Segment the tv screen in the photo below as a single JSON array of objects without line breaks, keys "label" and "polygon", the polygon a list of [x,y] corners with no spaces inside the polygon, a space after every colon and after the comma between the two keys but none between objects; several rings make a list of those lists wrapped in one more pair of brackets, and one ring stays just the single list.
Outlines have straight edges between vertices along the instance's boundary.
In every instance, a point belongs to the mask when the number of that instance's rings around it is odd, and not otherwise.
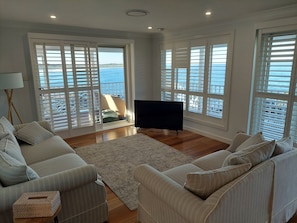
[{"label": "tv screen", "polygon": [[135,100],[134,102],[135,108],[135,127],[146,128],[168,129],[171,130],[183,130],[183,102],[167,101],[163,101],[141,100]]}]

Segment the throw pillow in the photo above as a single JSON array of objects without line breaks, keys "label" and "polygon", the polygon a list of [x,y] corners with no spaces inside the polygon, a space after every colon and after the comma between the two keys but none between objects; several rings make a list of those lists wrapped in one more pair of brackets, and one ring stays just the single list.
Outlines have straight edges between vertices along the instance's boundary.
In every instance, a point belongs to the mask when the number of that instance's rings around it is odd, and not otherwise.
[{"label": "throw pillow", "polygon": [[1,164],[0,166],[0,179],[1,183],[4,187],[13,185],[28,181],[28,179],[26,175],[26,167],[25,165],[19,166],[11,166],[3,167]]},{"label": "throw pillow", "polygon": [[293,139],[292,141],[291,137],[285,137],[277,141],[276,142],[275,150],[274,151],[273,156],[281,154],[289,151],[293,149]]},{"label": "throw pillow", "polygon": [[252,136],[245,134],[247,133],[237,133],[230,144],[230,145],[226,150],[233,153],[234,152],[236,151],[237,147],[243,143],[245,141],[251,137]]},{"label": "throw pillow", "polygon": [[14,133],[15,129],[14,126],[12,126],[10,122],[4,117],[3,116],[0,120],[0,139],[5,138],[3,137],[8,137],[16,143],[18,143],[16,138],[15,137]]},{"label": "throw pillow", "polygon": [[241,144],[237,147],[235,151],[239,151],[248,147],[252,145],[258,144],[264,142],[265,142],[265,141],[262,135],[262,132],[258,132],[258,133],[252,136],[246,140]]},{"label": "throw pillow", "polygon": [[17,131],[16,134],[17,138],[31,145],[34,145],[40,143],[40,142],[53,136],[55,135],[41,126],[36,122],[35,121],[31,123],[26,125],[22,128]]},{"label": "throw pillow", "polygon": [[0,119],[0,124],[5,128],[3,129],[8,129],[6,130],[13,133],[15,130],[14,126],[11,124],[9,120],[7,120],[3,115]]},{"label": "throw pillow", "polygon": [[229,156],[228,155],[224,161],[222,166],[234,165],[246,163],[251,163],[253,167],[254,166],[270,158],[272,155],[274,151],[275,147],[275,140],[268,142],[270,141],[260,143],[258,144],[252,145],[246,148],[231,154]]},{"label": "throw pillow", "polygon": [[6,133],[0,130],[0,140],[8,136],[9,133]]},{"label": "throw pillow", "polygon": [[200,172],[195,172],[187,174],[187,178],[184,187],[188,190],[192,192],[197,195],[203,199],[205,199],[214,192],[226,184],[230,182],[241,175],[246,172],[250,169],[252,165],[248,163],[248,164],[235,165],[223,167],[218,169]]},{"label": "throw pillow", "polygon": [[0,140],[0,151],[2,151],[6,153],[20,162],[25,165],[26,165],[26,162],[21,152],[21,150],[18,144],[14,142],[8,138],[2,138],[4,139]]},{"label": "throw pillow", "polygon": [[39,178],[38,174],[31,168],[23,164],[6,153],[2,151],[0,151],[0,180],[2,185],[4,186],[8,186],[12,185]]}]

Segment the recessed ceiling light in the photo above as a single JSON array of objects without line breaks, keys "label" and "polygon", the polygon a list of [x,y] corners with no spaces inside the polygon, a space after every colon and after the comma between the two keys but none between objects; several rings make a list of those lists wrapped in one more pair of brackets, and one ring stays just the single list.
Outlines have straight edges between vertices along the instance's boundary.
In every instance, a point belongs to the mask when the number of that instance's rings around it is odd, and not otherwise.
[{"label": "recessed ceiling light", "polygon": [[152,30],[154,28],[152,26],[148,26],[148,30]]},{"label": "recessed ceiling light", "polygon": [[206,11],[205,14],[207,16],[209,16],[213,13],[210,11]]},{"label": "recessed ceiling light", "polygon": [[51,20],[52,19],[56,19],[57,17],[54,15],[50,15]]},{"label": "recessed ceiling light", "polygon": [[126,15],[131,16],[137,17],[146,16],[149,12],[147,10],[137,9],[131,9],[133,10],[128,10],[126,13]]}]

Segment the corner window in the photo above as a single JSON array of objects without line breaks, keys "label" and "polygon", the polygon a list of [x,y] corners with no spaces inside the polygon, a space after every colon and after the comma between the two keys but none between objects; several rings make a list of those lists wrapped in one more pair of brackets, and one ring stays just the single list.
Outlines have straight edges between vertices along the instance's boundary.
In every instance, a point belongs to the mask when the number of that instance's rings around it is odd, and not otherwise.
[{"label": "corner window", "polygon": [[174,101],[182,101],[184,104],[184,117],[195,121],[202,122],[221,128],[227,129],[228,119],[229,97],[230,85],[229,81],[231,77],[231,55],[233,42],[231,34],[218,37],[212,37],[195,40],[191,40],[182,42],[175,42],[169,45],[164,45],[161,51],[161,99],[165,101],[173,100]]},{"label": "corner window", "polygon": [[296,53],[297,41],[297,27],[292,31],[278,32],[266,30],[260,30],[258,34],[258,45],[259,47],[257,51],[254,88],[251,115],[250,130],[251,134],[261,131],[266,139],[273,139],[278,140],[285,136],[291,136],[296,143],[297,137],[297,88],[296,84],[297,74],[297,57]]}]

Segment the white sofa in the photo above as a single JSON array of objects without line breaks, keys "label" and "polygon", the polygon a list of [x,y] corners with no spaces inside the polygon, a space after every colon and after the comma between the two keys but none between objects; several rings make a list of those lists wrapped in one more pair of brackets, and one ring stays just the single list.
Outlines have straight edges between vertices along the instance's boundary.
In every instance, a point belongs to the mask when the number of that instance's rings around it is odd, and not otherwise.
[{"label": "white sofa", "polygon": [[146,164],[137,167],[134,174],[135,178],[139,183],[138,194],[138,220],[142,223],[262,223],[270,222],[275,223],[285,223],[294,215],[297,209],[297,149],[293,147],[292,139],[288,138],[278,141],[265,142],[260,133],[251,137],[240,132],[234,139],[230,146],[225,150],[221,150],[198,159],[191,163],[176,167],[162,173]]},{"label": "white sofa", "polygon": [[[59,222],[64,223],[98,223],[108,221],[108,210],[105,187],[94,166],[86,164],[62,138],[54,134],[50,126],[47,122],[34,122],[15,126],[11,126],[3,116],[0,120],[0,185],[0,223],[12,223],[13,219],[12,204],[25,192],[52,191],[60,191],[62,209],[58,216]],[[18,139],[22,139],[28,143],[18,141],[20,145],[15,145],[16,141],[12,133],[16,135]]]}]

